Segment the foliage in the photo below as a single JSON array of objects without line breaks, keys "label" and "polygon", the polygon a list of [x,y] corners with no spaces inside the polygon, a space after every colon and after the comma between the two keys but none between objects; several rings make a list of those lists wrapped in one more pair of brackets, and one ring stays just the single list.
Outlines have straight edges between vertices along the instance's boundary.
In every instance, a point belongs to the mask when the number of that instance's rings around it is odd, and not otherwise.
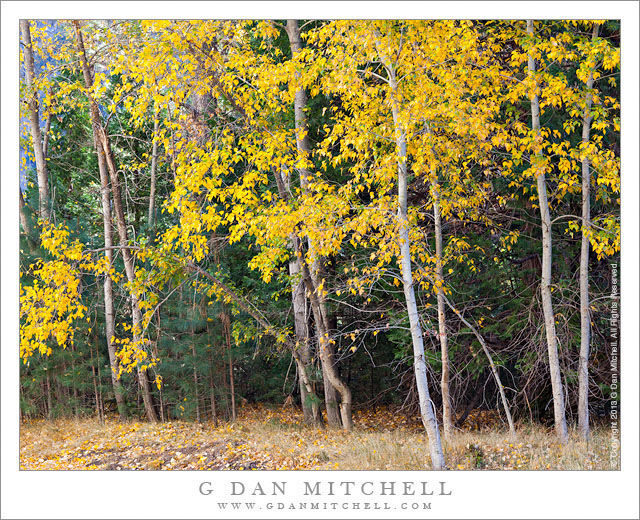
[{"label": "foliage", "polygon": [[[134,373],[140,369],[148,380],[160,420],[231,419],[234,402],[281,403],[290,395],[299,400],[292,354],[297,350],[290,290],[302,281],[287,268],[297,257],[317,278],[315,287],[326,308],[337,369],[353,390],[354,403],[397,405],[412,415],[417,403],[399,265],[396,132],[403,133],[407,148],[410,253],[429,369],[435,382],[442,369],[438,340],[436,294],[446,294],[459,314],[447,311],[453,408],[460,418],[467,407],[494,410],[497,391],[476,338],[461,316],[476,327],[490,345],[517,417],[544,421],[550,396],[538,298],[540,226],[536,218],[536,176],[544,172],[548,180],[554,250],[553,295],[570,412],[575,408],[580,319],[576,310],[579,243],[583,232],[591,242],[592,343],[591,386],[593,411],[606,408],[609,373],[606,296],[611,290],[610,266],[620,252],[619,23],[614,21],[538,21],[535,39],[527,36],[523,21],[316,21],[303,23],[302,50],[292,54],[282,21],[230,20],[133,20],[116,23],[91,21],[80,24],[94,83],[86,89],[79,64],[72,22],[31,23],[37,61],[35,86],[47,135],[53,218],[47,223],[30,217],[39,202],[31,158],[33,140],[24,126],[24,198],[32,235],[22,237],[20,332],[22,411],[27,416],[107,414],[115,408],[111,371],[121,380],[130,413],[142,414]],[[95,142],[97,125],[110,140],[111,156],[121,188],[129,244],[112,246],[113,262],[107,260]],[[306,312],[312,381],[319,391],[323,382],[315,318]],[[593,192],[591,223],[580,221],[581,160],[589,159]],[[102,287],[107,276],[113,281],[116,315],[114,338],[107,338]],[[439,200],[444,240],[442,280],[437,278],[433,208]],[[529,104],[538,92],[543,124],[538,140],[529,125]],[[295,126],[296,95],[306,91],[307,130]],[[591,95],[591,137],[581,142],[586,96]],[[125,246],[133,256],[134,278],[126,284]],[[143,316],[139,327],[133,326],[132,296]],[[537,73],[527,76],[527,55],[536,55]],[[111,339],[116,344],[117,372],[106,351]],[[440,408],[440,387],[432,385],[433,400]],[[101,122],[91,121],[91,105],[98,107]],[[157,182],[155,201],[149,192],[152,177]],[[596,80],[591,90],[586,87],[590,72]],[[297,144],[307,138],[308,152]]]},{"label": "foliage", "polygon": [[[418,470],[426,468],[429,454],[419,421],[410,420],[391,409],[356,412],[355,418],[356,429],[351,435],[303,428],[301,414],[279,408],[256,406],[242,410],[240,422],[217,427],[180,421],[171,421],[158,425],[136,422],[123,423],[112,421],[102,423],[89,419],[78,421],[59,420],[55,422],[36,421],[23,425],[24,433],[21,439],[20,463],[21,469],[76,470],[106,469],[169,470]],[[466,430],[458,433],[447,452],[452,470],[558,470],[611,469],[610,444],[605,430],[596,430],[594,442],[584,452],[576,441],[564,448],[554,441],[548,432],[538,426],[521,425],[521,441],[516,443],[491,431],[496,427],[488,423],[482,431]]]}]

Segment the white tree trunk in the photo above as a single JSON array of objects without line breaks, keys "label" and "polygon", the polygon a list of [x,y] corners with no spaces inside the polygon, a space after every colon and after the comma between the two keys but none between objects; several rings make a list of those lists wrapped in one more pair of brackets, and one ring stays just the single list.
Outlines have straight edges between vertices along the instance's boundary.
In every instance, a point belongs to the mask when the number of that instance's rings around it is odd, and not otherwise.
[{"label": "white tree trunk", "polygon": [[[542,241],[541,294],[544,316],[547,345],[554,406],[554,414],[556,434],[562,443],[567,443],[568,435],[565,412],[564,392],[558,354],[558,346],[551,292],[552,258],[552,243],[550,211],[547,196],[545,172],[536,172],[538,195],[541,219]],[[540,131],[539,102],[537,92],[531,101],[532,127],[537,139],[541,139]],[[535,59],[529,52],[528,65],[529,76],[535,76]],[[533,38],[534,34],[534,27],[533,20],[527,20],[527,31]],[[536,153],[541,159],[542,155],[540,148]]]},{"label": "white tree trunk", "polygon": [[410,325],[414,357],[414,368],[422,421],[428,435],[432,466],[434,470],[445,469],[445,463],[440,434],[434,409],[429,393],[426,362],[424,350],[423,335],[421,328],[413,284],[410,245],[407,200],[407,148],[406,135],[399,119],[399,111],[396,98],[397,84],[393,68],[389,65],[385,64],[388,73],[392,99],[392,112],[395,132],[398,169],[398,240],[400,252],[400,259],[404,293]]},{"label": "white tree trunk", "polygon": [[[128,246],[128,236],[126,219],[122,202],[121,192],[117,170],[113,161],[110,144],[106,133],[100,124],[101,140],[111,181],[111,188],[117,220],[117,226],[125,271],[128,281],[131,285],[135,284],[135,261]],[[146,371],[138,367],[137,374],[143,397],[145,412],[149,421],[154,422],[158,421],[157,415],[154,408],[150,387]],[[133,320],[133,342],[139,346],[142,340],[142,314],[136,293],[131,292],[130,296]]]},{"label": "white tree trunk", "polygon": [[312,366],[307,322],[305,288],[300,276],[300,265],[298,259],[294,259],[289,262],[289,272],[294,284],[292,288],[292,297],[294,316],[294,328],[296,339],[298,356],[293,353],[298,371],[300,392],[304,418],[307,424],[318,426],[322,425],[322,415],[319,407],[319,403],[310,377]]},{"label": "white tree trunk", "polygon": [[[318,313],[323,316],[324,323],[315,325],[318,338],[318,346],[322,351],[320,358],[322,365],[326,412],[329,426],[339,428],[344,425],[341,417],[343,409],[338,407],[337,397],[339,392],[331,380],[338,376],[336,366],[327,367],[326,362],[335,363],[334,350],[330,340],[321,338],[321,330],[329,333],[328,321],[326,319],[326,307],[323,295],[316,292],[317,301],[319,306]],[[300,86],[296,91],[294,102],[294,110],[296,137],[296,145],[298,152],[307,159],[311,152],[311,146],[308,137],[308,122],[305,110],[307,103],[307,96],[304,87]],[[286,25],[286,32],[289,40],[292,57],[302,49],[302,43],[298,21],[289,18]],[[308,182],[311,172],[306,168],[300,168],[300,186],[303,193],[308,192]],[[316,258],[313,263],[310,273],[313,286],[317,288],[320,284],[318,277],[320,261]],[[309,239],[309,254],[314,257],[314,243]],[[346,383],[341,381],[340,386],[346,388]],[[305,322],[305,332],[309,331]],[[301,262],[300,257],[296,261]],[[297,271],[301,271],[300,265]],[[347,422],[351,424],[351,419]]]},{"label": "white tree trunk", "polygon": [[30,21],[24,19],[20,21],[20,27],[22,39],[26,88],[27,86],[27,96],[28,116],[33,144],[33,150],[36,164],[39,199],[39,214],[40,218],[46,221],[50,220],[51,215],[50,206],[51,203],[49,194],[48,173],[41,130],[40,128],[38,94],[35,87],[34,82],[35,75],[33,50],[30,29]]},{"label": "white tree trunk", "polygon": [[158,159],[158,144],[156,138],[159,128],[159,115],[156,113],[154,120],[154,131],[153,136],[154,140],[152,146],[152,157],[150,171],[151,178],[150,181],[149,208],[148,206],[148,222],[149,234],[155,229],[155,210],[156,188],[157,165]]},{"label": "white tree trunk", "polygon": [[[113,243],[111,205],[109,194],[109,182],[107,168],[103,150],[99,140],[99,113],[95,103],[91,103],[90,109],[92,121],[94,147],[97,155],[101,188],[101,199],[103,219],[105,253],[110,270],[113,263]],[[119,364],[116,355],[116,349],[113,339],[115,335],[115,317],[112,278],[107,274],[104,281],[103,287],[105,311],[105,331],[111,371],[111,378],[119,414],[123,420],[126,416],[126,409],[124,399],[124,390],[119,377]],[[77,46],[82,62],[82,67],[85,85],[87,89],[91,88],[93,80],[86,58],[82,36],[79,28],[76,24],[76,32]]]},{"label": "white tree trunk", "polygon": [[444,284],[443,267],[442,225],[441,222],[439,184],[435,172],[432,181],[433,205],[436,252],[436,279],[438,322],[442,369],[441,380],[442,405],[443,419],[443,427],[445,440],[450,440],[453,432],[452,410],[449,386],[450,374],[450,368],[448,348],[448,339],[446,325],[445,305],[443,288]]},{"label": "white tree trunk", "polygon": [[[111,190],[117,221],[117,227],[125,270],[128,282],[133,285],[135,281],[135,264],[133,256],[129,248],[127,226],[122,200],[118,172],[113,161],[109,139],[102,125],[101,117],[94,100],[89,99],[92,109],[92,122],[97,133],[95,137],[102,149],[111,182]],[[150,421],[157,422],[158,418],[154,408],[148,379],[145,371],[138,368],[137,375],[142,392],[146,415]],[[139,344],[142,338],[142,315],[136,294],[132,292],[130,296],[133,320],[133,342]],[[83,71],[85,75],[85,85],[87,85],[87,73],[91,77],[87,61],[79,22],[75,21],[75,25],[78,50],[82,49],[81,55],[83,60]]]},{"label": "white tree trunk", "polygon": [[[590,247],[589,238],[590,216],[590,161],[586,156],[582,161],[582,230],[580,264],[580,297],[581,339],[578,374],[579,386],[578,409],[578,427],[580,434],[584,441],[589,440],[589,410],[588,406],[589,378],[588,365],[591,335],[589,301],[589,253]],[[585,106],[583,116],[582,143],[586,145],[590,141],[592,95],[591,91],[594,80],[592,69],[586,83]],[[593,29],[592,38],[597,39],[599,26],[595,24]]]}]

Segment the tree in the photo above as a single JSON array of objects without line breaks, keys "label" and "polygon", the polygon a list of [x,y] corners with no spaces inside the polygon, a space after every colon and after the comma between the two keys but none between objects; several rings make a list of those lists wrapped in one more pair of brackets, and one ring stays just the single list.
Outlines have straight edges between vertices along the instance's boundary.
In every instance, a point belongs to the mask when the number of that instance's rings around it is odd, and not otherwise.
[{"label": "tree", "polygon": [[155,229],[156,195],[156,185],[158,158],[158,146],[157,137],[159,129],[159,118],[157,113],[154,118],[154,134],[152,148],[152,159],[150,169],[151,178],[150,185],[149,197],[148,218],[147,222],[150,231]]},{"label": "tree", "polygon": [[[107,263],[107,273],[104,278],[103,288],[105,313],[105,332],[111,372],[111,378],[120,418],[126,418],[126,412],[123,387],[120,381],[120,368],[116,353],[116,348],[114,343],[115,335],[115,318],[113,284],[111,273],[113,266],[113,246],[111,204],[109,193],[109,182],[105,154],[100,141],[101,123],[101,118],[98,107],[94,99],[88,94],[89,99],[94,146],[98,161],[103,222],[104,238],[104,253]],[[85,88],[90,92],[93,86],[93,77],[87,59],[81,30],[79,22],[75,21],[74,25],[75,29],[77,50],[81,60],[81,65]]]},{"label": "tree", "polygon": [[[292,259],[289,263],[289,272],[294,283],[292,297],[296,336],[300,345],[302,365],[297,369],[308,371],[312,369],[309,345],[309,331],[306,307],[307,303],[304,282],[300,279],[301,271],[300,258],[294,254]],[[294,114],[296,137],[296,146],[299,153],[308,161],[311,154],[308,132],[307,117],[305,111],[307,107],[307,97],[304,87],[300,83],[297,87],[294,100]],[[323,361],[325,400],[328,422],[331,427],[340,427],[341,422],[336,397],[336,391],[330,381]],[[317,402],[308,393],[301,378],[300,383],[300,390],[303,408],[307,422],[319,425],[322,421],[322,417],[319,413]],[[299,25],[297,20],[287,20],[286,31],[289,42],[292,60],[302,48]],[[300,167],[300,187],[303,192],[308,194],[308,185],[311,172],[305,167]],[[316,260],[313,267],[314,284],[318,285],[318,261]],[[314,249],[313,242],[309,239],[309,248],[312,255]],[[295,74],[293,80],[300,82],[299,74]],[[330,358],[334,357],[333,352],[329,352]],[[287,175],[287,184],[291,180]]]},{"label": "tree", "polygon": [[[115,166],[108,136],[102,122],[102,118],[95,101],[91,96],[92,79],[85,52],[80,25],[78,21],[74,21],[78,48],[81,58],[85,85],[91,106],[92,126],[94,132],[94,140],[98,149],[100,169],[103,206],[103,212],[105,223],[105,243],[107,242],[110,231],[111,222],[108,218],[108,195],[106,191],[106,178],[105,165],[110,177],[113,203],[117,219],[117,226],[126,275],[129,282],[133,287],[136,280],[134,259],[129,246],[127,224],[122,202],[118,172]],[[142,350],[144,341],[142,334],[143,322],[137,295],[132,291],[130,296],[133,320],[133,347]],[[138,367],[138,378],[142,392],[146,413],[149,420],[154,422],[158,420],[154,407],[145,368]],[[112,300],[112,295],[105,294],[105,307],[108,299]],[[108,338],[111,325],[107,325],[107,334]],[[110,347],[110,358],[112,354],[113,347]],[[121,401],[118,408],[123,409]],[[112,371],[115,363],[115,358],[112,364]],[[118,387],[116,394],[121,393]],[[108,262],[112,260],[107,256]],[[111,319],[109,315],[107,322]],[[119,372],[114,377],[119,376]]]},{"label": "tree", "polygon": [[[556,433],[562,443],[566,443],[568,439],[565,410],[564,392],[558,354],[558,348],[554,314],[551,291],[552,278],[552,250],[551,219],[547,193],[545,167],[541,149],[540,112],[535,75],[536,69],[533,48],[529,50],[528,67],[529,76],[533,82],[533,88],[531,96],[531,124],[536,142],[534,146],[535,155],[531,158],[537,183],[538,195],[542,232],[542,266],[540,287],[544,316],[554,407],[554,413]],[[533,39],[535,35],[534,20],[527,20],[527,33]]]},{"label": "tree", "polygon": [[33,231],[30,220],[30,216],[27,212],[27,207],[23,195],[21,187],[19,190],[19,211],[20,225],[24,234],[25,234],[30,250],[35,250],[35,243],[33,240]]},{"label": "tree", "polygon": [[[444,448],[475,407],[502,408],[512,436],[518,419],[536,421],[552,411],[576,412],[583,439],[588,428],[588,411],[606,402],[609,389],[606,328],[609,273],[605,259],[619,252],[619,127],[617,21],[537,21],[528,33],[523,22],[505,21],[171,21],[167,20],[29,25],[39,74],[21,98],[49,115],[41,139],[52,199],[47,206],[60,225],[43,224],[39,244],[21,258],[21,391],[25,415],[80,414],[92,410],[101,418],[116,410],[168,419],[231,420],[242,401],[280,403],[299,391],[306,424],[322,424],[320,389],[323,382],[329,426],[352,428],[351,405],[388,405],[424,421],[433,467],[444,468]],[[29,207],[39,207],[41,181],[21,190],[21,229],[29,232]],[[30,155],[29,136],[22,143]]]},{"label": "tree", "polygon": [[38,97],[38,89],[35,81],[34,58],[33,46],[31,38],[30,20],[24,19],[19,21],[22,40],[22,45],[25,75],[25,83],[28,98],[25,102],[28,108],[28,115],[31,133],[33,149],[36,165],[39,196],[39,217],[46,221],[51,219],[51,202],[49,192],[49,183],[43,136],[40,127],[40,115]]},{"label": "tree", "polygon": [[442,227],[440,210],[439,193],[440,188],[437,178],[437,174],[433,174],[431,182],[433,201],[436,259],[435,282],[437,289],[438,325],[441,350],[442,370],[441,383],[444,438],[450,441],[453,427],[450,392],[449,387],[450,372],[446,323],[445,306],[445,296],[442,288],[444,284],[443,267]]}]

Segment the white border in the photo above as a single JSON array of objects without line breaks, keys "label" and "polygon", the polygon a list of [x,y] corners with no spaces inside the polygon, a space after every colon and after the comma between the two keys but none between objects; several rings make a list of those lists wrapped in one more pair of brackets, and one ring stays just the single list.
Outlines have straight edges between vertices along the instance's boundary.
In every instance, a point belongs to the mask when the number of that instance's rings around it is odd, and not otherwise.
[{"label": "white border", "polygon": [[[446,480],[455,493],[452,497],[433,497],[431,511],[417,513],[415,517],[452,518],[638,518],[638,257],[638,190],[638,32],[638,2],[158,2],[152,2],[3,2],[1,6],[2,24],[2,174],[2,249],[1,270],[2,376],[2,518],[213,518],[220,514],[212,504],[223,498],[216,492],[215,498],[199,496],[197,488],[201,481],[213,481],[215,489],[224,489],[223,483],[230,480],[288,480],[292,488],[297,480]],[[172,474],[156,472],[18,472],[18,328],[18,212],[16,195],[18,188],[18,110],[17,51],[19,18],[143,18],[151,16],[155,18],[364,18],[575,18],[622,19],[622,130],[623,242],[621,266],[622,320],[621,380],[624,396],[622,419],[622,472],[530,472],[514,474],[507,472],[453,472],[437,474],[429,472],[263,472],[259,473],[181,472]],[[330,517],[371,518],[409,517],[412,512],[354,511],[289,512],[260,510],[252,515],[262,518]],[[228,517],[247,517],[246,511]]]}]

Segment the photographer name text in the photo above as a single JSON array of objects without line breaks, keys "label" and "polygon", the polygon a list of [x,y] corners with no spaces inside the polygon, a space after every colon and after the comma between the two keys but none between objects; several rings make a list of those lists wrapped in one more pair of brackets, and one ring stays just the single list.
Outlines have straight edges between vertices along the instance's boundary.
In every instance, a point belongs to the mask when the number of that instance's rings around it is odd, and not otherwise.
[{"label": "photographer name text", "polygon": [[285,497],[290,493],[300,496],[317,497],[346,497],[354,495],[373,496],[451,496],[452,492],[446,481],[373,481],[369,480],[360,482],[356,481],[305,481],[293,483],[285,481],[252,482],[230,481],[214,486],[212,482],[206,481],[200,483],[198,489],[200,494],[206,496],[218,496],[222,495],[240,497],[276,496]]}]

